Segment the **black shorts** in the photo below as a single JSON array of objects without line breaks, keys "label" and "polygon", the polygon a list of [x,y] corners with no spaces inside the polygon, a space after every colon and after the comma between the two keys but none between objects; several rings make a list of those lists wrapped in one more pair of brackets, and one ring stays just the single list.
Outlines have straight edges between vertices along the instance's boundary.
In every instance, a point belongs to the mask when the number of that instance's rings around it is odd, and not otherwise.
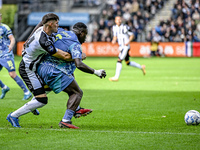
[{"label": "black shorts", "polygon": [[23,60],[20,62],[19,71],[20,75],[25,83],[29,89],[33,94],[35,96],[42,94],[45,94],[44,85],[42,80],[36,72],[32,71],[27,67],[26,66],[26,65]]}]

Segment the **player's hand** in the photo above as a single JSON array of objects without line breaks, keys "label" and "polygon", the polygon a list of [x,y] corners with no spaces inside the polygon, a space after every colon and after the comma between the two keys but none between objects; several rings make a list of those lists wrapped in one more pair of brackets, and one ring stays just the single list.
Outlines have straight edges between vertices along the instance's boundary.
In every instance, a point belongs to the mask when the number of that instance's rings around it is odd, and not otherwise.
[{"label": "player's hand", "polygon": [[101,78],[105,77],[104,78],[106,77],[106,73],[104,69],[99,69],[101,70],[95,70],[94,73],[95,75]]}]

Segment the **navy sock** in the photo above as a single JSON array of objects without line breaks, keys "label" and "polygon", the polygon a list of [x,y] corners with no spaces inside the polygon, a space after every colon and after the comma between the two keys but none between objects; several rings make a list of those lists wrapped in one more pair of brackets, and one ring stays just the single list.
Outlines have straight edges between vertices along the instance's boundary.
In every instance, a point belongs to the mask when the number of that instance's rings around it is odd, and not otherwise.
[{"label": "navy sock", "polygon": [[75,112],[73,110],[67,109],[63,118],[63,119],[67,120],[71,120]]},{"label": "navy sock", "polygon": [[16,82],[21,88],[21,89],[25,92],[23,93],[28,92],[28,90],[25,85],[21,78],[18,76],[17,75],[14,79]]},{"label": "navy sock", "polygon": [[0,80],[0,85],[2,89],[5,85],[6,84],[2,84],[4,83]]}]

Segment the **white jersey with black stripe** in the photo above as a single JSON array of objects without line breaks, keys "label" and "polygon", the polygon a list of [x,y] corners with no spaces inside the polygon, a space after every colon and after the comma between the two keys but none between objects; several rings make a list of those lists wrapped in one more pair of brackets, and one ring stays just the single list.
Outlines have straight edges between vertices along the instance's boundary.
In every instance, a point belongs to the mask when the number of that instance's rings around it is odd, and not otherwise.
[{"label": "white jersey with black stripe", "polygon": [[22,53],[23,59],[23,60],[25,63],[26,67],[33,71],[36,71],[37,64],[39,63],[44,55],[48,53],[51,55],[56,53],[57,51],[58,50],[54,47],[55,37],[54,35],[50,36],[46,34],[43,30],[43,27],[39,27],[30,38],[27,43],[25,47],[25,48]]},{"label": "white jersey with black stripe", "polygon": [[132,34],[133,36],[133,32],[130,31],[130,27],[127,25],[121,24],[120,26],[116,25],[113,26],[113,36],[116,36],[117,38],[118,43],[120,47],[122,47],[127,43],[129,42],[129,38]]}]

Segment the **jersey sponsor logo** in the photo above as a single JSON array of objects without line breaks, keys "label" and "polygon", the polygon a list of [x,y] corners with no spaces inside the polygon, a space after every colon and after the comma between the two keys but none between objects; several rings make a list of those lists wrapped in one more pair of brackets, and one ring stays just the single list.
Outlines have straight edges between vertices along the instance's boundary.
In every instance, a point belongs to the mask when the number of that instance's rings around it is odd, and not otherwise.
[{"label": "jersey sponsor logo", "polygon": [[45,46],[49,46],[53,43],[50,41],[46,41],[45,44]]},{"label": "jersey sponsor logo", "polygon": [[48,46],[48,50],[49,52],[53,52],[54,51],[54,47],[51,45],[52,46]]}]

